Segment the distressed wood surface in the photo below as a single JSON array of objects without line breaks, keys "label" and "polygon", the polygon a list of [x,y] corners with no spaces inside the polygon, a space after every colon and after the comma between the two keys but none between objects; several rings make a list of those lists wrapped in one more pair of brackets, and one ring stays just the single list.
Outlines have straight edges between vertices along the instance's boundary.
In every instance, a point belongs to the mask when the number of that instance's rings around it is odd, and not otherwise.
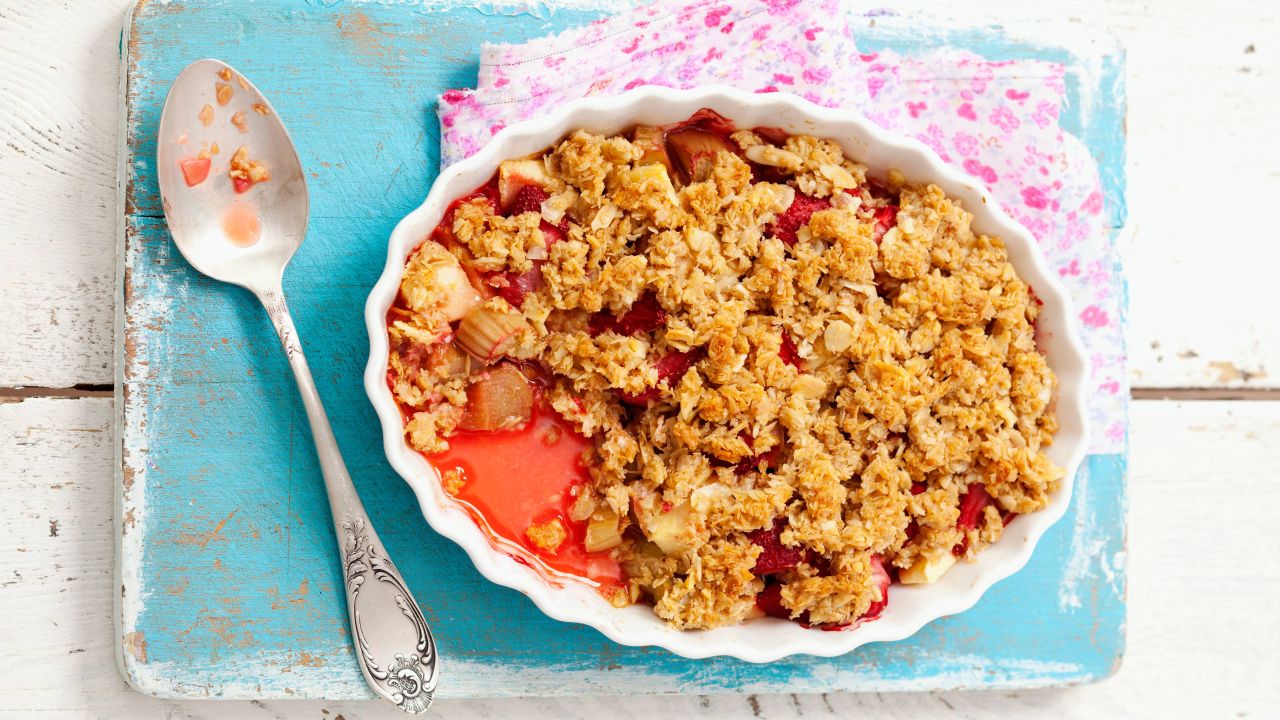
[{"label": "distressed wood surface", "polygon": [[[1280,566],[1269,560],[1280,551],[1280,527],[1254,509],[1280,505],[1280,402],[1135,402],[1132,426],[1128,652],[1118,675],[1102,683],[1074,688],[1037,691],[679,697],[439,701],[437,717],[563,719],[684,717],[693,718],[945,718],[1128,720],[1135,718],[1267,718],[1280,706],[1280,692],[1273,680],[1280,668],[1274,642],[1280,635]],[[111,401],[107,399],[36,399],[0,404],[0,454],[9,471],[2,476],[8,511],[0,520],[0,610],[6,618],[0,655],[17,660],[0,677],[0,718],[127,718],[131,720],[313,720],[395,718],[395,712],[374,702],[267,701],[175,702],[145,697],[128,689],[114,666],[111,618]],[[1187,551],[1191,542],[1213,541],[1212,561]]]},{"label": "distressed wood surface", "polygon": [[[1280,263],[1279,229],[1246,208],[1265,207],[1280,193],[1280,148],[1270,134],[1280,110],[1280,14],[1272,3],[1229,0],[1206,12],[1203,2],[1176,0],[1155,4],[1116,0],[981,0],[965,12],[1012,22],[1052,17],[1076,19],[1116,34],[1126,48],[1131,111],[1128,118],[1131,235],[1123,247],[1131,287],[1132,381],[1137,388],[1280,388],[1280,371],[1267,365],[1280,355],[1280,319],[1251,309],[1268,307],[1275,293],[1266,273]],[[6,312],[0,314],[0,386],[29,385],[51,387],[111,384],[115,154],[119,23],[130,0],[83,0],[55,3],[38,0],[9,0],[0,11],[0,57],[10,71],[0,74],[0,177],[15,189],[0,195],[7,231],[0,235],[0,289]],[[1186,212],[1183,198],[1199,197],[1206,178],[1231,187],[1229,202],[1200,200],[1204,211]],[[903,11],[934,8],[928,0],[901,0],[893,6]]]},{"label": "distressed wood surface", "polygon": [[[352,661],[334,543],[311,442],[273,333],[246,294],[199,276],[179,257],[162,221],[154,177],[156,125],[163,98],[174,76],[194,57],[219,56],[250,76],[286,119],[310,177],[312,226],[285,279],[313,372],[364,503],[426,613],[453,668],[441,685],[441,698],[528,695],[821,691],[1039,687],[1092,681],[1110,675],[1123,651],[1124,456],[1091,455],[1078,477],[1071,511],[1043,540],[1027,569],[991,590],[975,609],[929,625],[908,640],[871,646],[838,658],[795,657],[761,666],[725,658],[693,662],[653,648],[621,648],[589,628],[550,621],[518,594],[483,582],[458,548],[428,530],[409,489],[386,465],[377,424],[360,385],[367,338],[357,318],[385,259],[385,239],[396,222],[419,203],[434,174],[438,149],[432,110],[437,93],[472,81],[478,41],[534,37],[596,17],[598,13],[560,11],[548,23],[526,16],[488,16],[468,8],[426,12],[374,2],[321,8],[290,0],[195,0],[140,5],[125,39],[128,56],[124,266],[122,538],[121,636],[124,670],[139,690],[167,697],[344,699],[369,695]],[[921,52],[945,43],[1001,58],[1024,57],[1064,62],[1070,77],[1063,125],[1081,134],[1104,167],[1104,186],[1118,217],[1123,217],[1123,97],[1115,81],[1122,63],[1110,43],[1089,44],[1078,57],[1054,44],[1021,41],[991,27],[957,28],[922,38],[914,21],[880,16],[870,23],[850,7],[862,48]],[[331,57],[333,67],[318,73],[297,58]],[[1047,601],[1057,606],[1052,616],[1033,610]],[[335,125],[335,118],[358,123],[359,132]]]}]

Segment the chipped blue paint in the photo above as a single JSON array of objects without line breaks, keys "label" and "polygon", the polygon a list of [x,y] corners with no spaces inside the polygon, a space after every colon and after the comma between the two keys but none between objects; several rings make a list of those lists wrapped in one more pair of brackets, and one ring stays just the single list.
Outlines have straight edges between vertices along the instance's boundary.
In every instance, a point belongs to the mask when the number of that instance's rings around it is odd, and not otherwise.
[{"label": "chipped blue paint", "polygon": [[[412,5],[304,3],[294,0],[211,0],[141,5],[128,36],[125,276],[123,351],[122,642],[126,676],[145,693],[188,697],[369,697],[349,650],[334,542],[308,430],[269,325],[249,296],[191,272],[167,238],[155,189],[154,132],[167,84],[189,60],[214,55],[242,69],[266,92],[288,123],[310,177],[313,216],[308,237],[285,279],[311,363],[353,476],[388,547],[424,607],[446,660],[441,697],[609,693],[750,692],[1028,687],[1090,681],[1113,673],[1123,651],[1125,457],[1090,456],[1069,514],[1046,535],[1028,568],[995,588],[970,612],[931,624],[908,641],[870,646],[837,659],[795,658],[761,667],[725,658],[692,662],[659,650],[620,648],[591,629],[549,621],[519,594],[483,581],[460,550],[428,529],[409,490],[384,461],[377,423],[359,382],[368,343],[360,319],[365,296],[381,269],[386,239],[397,220],[420,203],[438,167],[438,133],[431,100],[443,89],[471,84],[479,42],[523,40],[589,20],[598,13],[562,10],[547,17],[492,15],[461,7],[434,13]],[[1122,57],[1108,50],[1097,73],[1073,76],[1091,86],[1095,107],[1069,111],[1068,120],[1101,159],[1118,226],[1123,216]],[[992,55],[1044,57],[1081,67],[1066,50],[1011,41],[990,28],[950,35],[946,40]],[[887,16],[858,34],[865,48],[887,43],[907,51],[928,48],[938,40],[906,34]]]}]

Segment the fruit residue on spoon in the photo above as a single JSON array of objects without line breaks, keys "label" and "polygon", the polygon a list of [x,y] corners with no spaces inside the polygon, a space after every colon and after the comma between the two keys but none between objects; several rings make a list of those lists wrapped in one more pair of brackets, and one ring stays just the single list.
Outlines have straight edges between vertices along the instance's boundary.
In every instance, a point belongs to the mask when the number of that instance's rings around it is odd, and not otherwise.
[{"label": "fruit residue on spoon", "polygon": [[221,221],[221,225],[224,235],[235,245],[239,247],[249,247],[254,245],[258,242],[261,231],[260,220],[255,207],[248,203],[237,201],[231,204],[223,214]]}]

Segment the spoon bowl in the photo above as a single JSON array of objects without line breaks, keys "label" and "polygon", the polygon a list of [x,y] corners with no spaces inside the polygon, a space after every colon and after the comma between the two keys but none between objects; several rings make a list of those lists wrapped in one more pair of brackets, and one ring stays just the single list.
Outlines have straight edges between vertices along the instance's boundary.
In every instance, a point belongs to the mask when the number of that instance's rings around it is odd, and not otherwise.
[{"label": "spoon bowl", "polygon": [[[185,259],[200,272],[215,279],[240,285],[256,292],[278,284],[283,270],[305,237],[309,211],[309,198],[301,162],[289,134],[274,108],[252,83],[221,61],[204,58],[186,67],[172,84],[160,121],[157,155],[157,174],[165,215],[175,242]],[[237,193],[228,174],[233,155],[241,148],[268,170],[271,179],[254,184],[247,192]],[[183,171],[183,161],[198,159],[202,152],[210,155],[208,178],[189,186]],[[252,225],[255,218],[260,229],[255,238],[237,237],[236,226]],[[219,94],[223,85],[231,93],[225,104],[219,104]]]}]

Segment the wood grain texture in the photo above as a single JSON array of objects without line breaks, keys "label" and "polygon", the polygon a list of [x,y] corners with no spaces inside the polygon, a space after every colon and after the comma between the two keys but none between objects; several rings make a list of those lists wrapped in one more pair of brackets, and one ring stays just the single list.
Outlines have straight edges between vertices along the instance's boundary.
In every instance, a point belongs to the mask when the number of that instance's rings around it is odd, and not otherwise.
[{"label": "wood grain texture", "polygon": [[[1129,649],[1118,676],[1093,686],[1043,691],[898,694],[771,695],[649,698],[440,701],[438,717],[471,719],[525,717],[537,720],[676,717],[705,718],[922,718],[1127,720],[1133,718],[1265,718],[1280,704],[1280,692],[1273,680],[1280,668],[1274,640],[1280,636],[1280,567],[1269,560],[1280,551],[1280,527],[1253,509],[1280,505],[1280,402],[1141,402],[1134,403],[1132,432]],[[395,712],[374,702],[230,701],[215,703],[161,701],[129,691],[114,666],[111,621],[111,400],[95,399],[34,399],[0,405],[0,462],[14,470],[0,476],[10,512],[0,516],[0,608],[7,629],[0,637],[0,656],[21,659],[0,676],[0,718],[127,718],[131,720],[311,720],[395,718]],[[1188,543],[1214,538],[1213,561],[1189,560]]]},{"label": "wood grain texture", "polygon": [[[548,24],[527,17],[487,16],[469,9],[417,13],[380,3],[309,8],[293,0],[262,0],[252,4],[203,0],[140,6],[127,37],[128,171],[124,244],[123,495],[121,619],[124,668],[136,687],[165,697],[304,698],[366,697],[368,690],[353,666],[328,514],[309,437],[270,328],[244,293],[198,276],[179,257],[161,220],[154,179],[156,118],[170,81],[192,58],[219,55],[253,79],[287,120],[309,178],[313,216],[307,239],[284,278],[311,366],[366,507],[433,625],[450,664],[440,697],[534,695],[1041,687],[1090,681],[1110,675],[1123,649],[1124,456],[1095,454],[1077,477],[1072,510],[1046,535],[1029,567],[989,592],[975,609],[929,625],[908,640],[874,645],[840,658],[795,657],[761,667],[726,658],[693,662],[653,648],[621,648],[588,628],[549,621],[518,594],[483,583],[457,547],[427,530],[411,493],[389,468],[360,381],[368,338],[356,319],[385,259],[385,239],[394,223],[417,204],[433,176],[438,150],[431,113],[435,95],[474,77],[476,41],[486,37],[516,40],[584,22],[595,14],[558,12]],[[1003,57],[1021,56],[1067,63],[1071,120],[1087,135],[1101,136],[1093,151],[1119,160],[1123,96],[1104,80],[1119,73],[1113,45],[1099,44],[1082,60],[1055,46],[1013,40],[985,26],[921,38],[909,22],[880,16],[858,30],[868,49],[888,45],[909,53],[945,44]],[[322,73],[295,65],[295,58],[327,55],[338,60]],[[1026,610],[1036,598],[1055,598],[1058,610],[1048,618]],[[1109,196],[1123,197],[1123,178],[1117,169],[1105,185]],[[334,118],[359,118],[360,132],[335,128]],[[1097,112],[1083,112],[1088,97],[1103,101]],[[134,650],[145,639],[146,659]]]}]

